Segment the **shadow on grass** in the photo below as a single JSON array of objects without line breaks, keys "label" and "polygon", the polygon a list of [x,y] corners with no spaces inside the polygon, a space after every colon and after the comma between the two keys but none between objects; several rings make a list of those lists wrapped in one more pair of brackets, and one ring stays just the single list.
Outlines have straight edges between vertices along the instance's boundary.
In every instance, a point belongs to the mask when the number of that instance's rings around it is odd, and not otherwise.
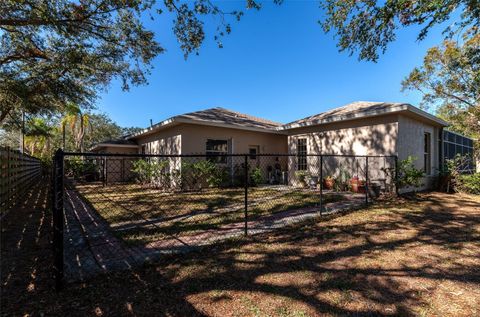
[{"label": "shadow on grass", "polygon": [[469,315],[475,307],[469,306],[456,297],[444,297],[432,302],[431,295],[439,283],[451,283],[465,289],[462,298],[479,295],[474,290],[480,288],[480,276],[478,265],[480,211],[475,201],[441,194],[421,195],[418,199],[385,204],[389,209],[377,208],[302,226],[277,231],[203,249],[186,255],[169,257],[157,264],[97,277],[84,283],[67,285],[66,289],[58,295],[51,290],[53,284],[49,277],[51,256],[48,244],[40,241],[49,235],[50,213],[40,204],[34,204],[45,199],[46,192],[40,188],[23,207],[10,213],[2,226],[2,312],[15,315],[35,314],[81,316],[88,315],[152,315],[161,316],[250,315],[306,316],[327,314],[364,316],[379,315],[442,315],[440,301],[464,309],[449,312],[453,315]]}]

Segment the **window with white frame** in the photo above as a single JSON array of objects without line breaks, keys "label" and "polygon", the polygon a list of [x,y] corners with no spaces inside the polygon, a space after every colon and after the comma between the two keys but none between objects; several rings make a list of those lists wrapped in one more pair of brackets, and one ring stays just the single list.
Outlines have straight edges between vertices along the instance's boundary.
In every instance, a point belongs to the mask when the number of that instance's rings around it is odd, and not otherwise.
[{"label": "window with white frame", "polygon": [[298,139],[297,140],[297,170],[303,171],[307,170],[307,139],[305,138],[300,138]]},{"label": "window with white frame", "polygon": [[425,132],[424,135],[424,171],[426,175],[430,175],[431,173],[431,134],[427,132]]},{"label": "window with white frame", "polygon": [[208,139],[206,143],[206,153],[208,160],[209,160],[216,163],[220,163],[224,164],[227,163],[227,158],[225,155],[229,154],[228,153],[228,141],[226,140],[220,140]]}]

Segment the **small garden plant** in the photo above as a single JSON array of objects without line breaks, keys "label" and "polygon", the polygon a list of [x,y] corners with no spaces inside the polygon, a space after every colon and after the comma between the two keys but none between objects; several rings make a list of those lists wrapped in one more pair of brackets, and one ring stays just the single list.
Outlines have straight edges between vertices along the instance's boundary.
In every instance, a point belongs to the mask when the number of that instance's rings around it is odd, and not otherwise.
[{"label": "small garden plant", "polygon": [[132,173],[134,172],[139,183],[143,185],[147,185],[152,186],[156,188],[168,188],[172,186],[172,178],[173,174],[168,171],[169,163],[167,160],[138,160],[133,163]]},{"label": "small garden plant", "polygon": [[447,159],[440,173],[439,184],[439,190],[447,192],[461,192],[473,194],[480,194],[480,173],[466,174],[465,171],[468,170],[472,159],[470,155],[459,155],[459,154],[452,159]]},{"label": "small garden plant", "polygon": [[391,168],[381,168],[387,175],[393,179],[395,184],[399,189],[407,187],[417,187],[421,186],[422,179],[425,175],[424,170],[416,168],[414,162],[418,159],[412,156],[408,156],[407,158],[398,162],[397,167],[397,173],[395,178],[395,167]]},{"label": "small garden plant", "polygon": [[300,171],[296,171],[295,174],[296,178],[297,178],[300,185],[300,186],[305,187],[307,186],[307,179],[310,177],[310,173],[306,172],[308,171],[298,170]]},{"label": "small garden plant", "polygon": [[256,186],[260,184],[264,183],[264,178],[261,170],[258,166],[251,171],[250,177],[251,179],[251,184],[252,186]]},{"label": "small garden plant", "polygon": [[461,192],[480,195],[480,173],[474,173],[476,174],[471,174],[459,175],[457,179],[455,190],[459,192]]},{"label": "small garden plant", "polygon": [[73,177],[76,179],[80,179],[83,178],[87,181],[92,181],[98,178],[98,174],[97,165],[91,160],[86,160],[80,157],[75,157],[65,161],[65,175]]},{"label": "small garden plant", "polygon": [[183,162],[181,171],[182,177],[182,187],[185,189],[200,189],[205,186],[210,188],[217,187],[225,186],[228,182],[229,178],[228,172],[226,168],[208,160],[202,160],[195,162]]}]

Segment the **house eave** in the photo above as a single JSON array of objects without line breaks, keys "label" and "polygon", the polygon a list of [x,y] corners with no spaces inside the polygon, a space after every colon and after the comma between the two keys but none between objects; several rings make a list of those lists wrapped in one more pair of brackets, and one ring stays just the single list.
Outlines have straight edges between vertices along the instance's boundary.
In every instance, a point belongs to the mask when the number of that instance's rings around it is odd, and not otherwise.
[{"label": "house eave", "polygon": [[94,145],[91,149],[90,147],[90,151],[93,151],[102,148],[108,147],[127,148],[136,148],[140,147],[138,145],[130,144],[123,144],[105,143],[101,143]]},{"label": "house eave", "polygon": [[449,123],[427,112],[413,106],[409,104],[407,104],[408,109],[407,110],[411,112],[421,116],[425,118],[438,124],[439,126],[446,127],[450,125]]},{"label": "house eave", "polygon": [[365,118],[376,117],[378,116],[396,113],[409,112],[417,115],[440,126],[444,126],[445,127],[449,125],[448,123],[441,119],[409,104],[399,104],[399,105],[375,111],[355,113],[353,114],[341,116],[334,116],[326,119],[303,123],[298,123],[288,124],[278,128],[281,130],[287,130],[306,127],[327,124],[337,122],[342,122]]}]

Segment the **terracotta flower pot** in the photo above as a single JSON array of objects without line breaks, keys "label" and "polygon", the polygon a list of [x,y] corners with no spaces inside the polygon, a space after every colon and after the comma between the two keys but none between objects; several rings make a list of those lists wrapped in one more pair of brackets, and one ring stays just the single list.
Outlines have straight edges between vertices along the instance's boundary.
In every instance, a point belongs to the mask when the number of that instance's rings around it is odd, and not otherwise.
[{"label": "terracotta flower pot", "polygon": [[359,177],[354,177],[350,180],[350,184],[352,192],[356,193],[360,192],[360,187],[362,186],[362,182],[357,178]]}]

